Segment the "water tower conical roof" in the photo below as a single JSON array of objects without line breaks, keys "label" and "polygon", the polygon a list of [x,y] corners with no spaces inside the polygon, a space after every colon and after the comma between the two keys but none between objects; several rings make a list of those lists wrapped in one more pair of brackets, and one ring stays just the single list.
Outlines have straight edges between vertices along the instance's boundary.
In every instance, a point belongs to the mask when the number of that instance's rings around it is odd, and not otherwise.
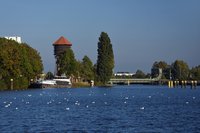
[{"label": "water tower conical roof", "polygon": [[53,43],[53,45],[66,45],[71,46],[73,44],[64,37],[62,35],[58,40]]}]

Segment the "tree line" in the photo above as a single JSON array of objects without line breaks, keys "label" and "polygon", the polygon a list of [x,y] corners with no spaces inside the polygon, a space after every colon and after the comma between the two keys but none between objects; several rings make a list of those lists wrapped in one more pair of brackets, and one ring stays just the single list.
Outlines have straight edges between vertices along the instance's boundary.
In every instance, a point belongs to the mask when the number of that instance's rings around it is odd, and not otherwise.
[{"label": "tree line", "polygon": [[152,77],[156,77],[158,73],[157,74],[156,69],[161,68],[163,72],[162,79],[166,79],[179,80],[200,80],[200,65],[193,67],[190,69],[188,65],[185,61],[181,60],[176,60],[171,64],[170,65],[165,62],[166,61],[161,61],[157,62],[157,61],[153,63],[152,70],[151,75],[152,73]]},{"label": "tree line", "polygon": [[[164,61],[155,61],[152,66],[151,69],[151,73],[148,73],[146,74],[141,70],[139,68],[133,76],[127,76],[124,78],[154,78],[158,77],[159,73],[159,69],[162,69],[162,79],[180,80],[200,80],[200,65],[193,67],[190,69],[188,65],[185,61],[181,60],[175,60],[172,64],[168,64]],[[116,78],[121,78],[120,76],[116,76]]]},{"label": "tree line", "polygon": [[[0,90],[4,90],[11,89],[11,81],[13,84],[13,89],[26,89],[30,85],[30,81],[38,78],[43,70],[43,66],[42,62],[41,57],[37,50],[34,49],[25,43],[19,43],[13,40],[9,40],[4,38],[0,38]],[[114,62],[114,56],[111,41],[107,33],[102,32],[99,38],[99,41],[97,45],[97,49],[98,55],[96,64],[93,64],[89,57],[85,55],[81,61],[75,59],[74,53],[72,49],[68,49],[62,54],[60,56],[57,61],[60,67],[60,69],[58,73],[68,75],[66,76],[71,76],[77,79],[81,78],[85,81],[95,80],[96,83],[101,84],[106,84],[109,80],[113,74]],[[46,78],[53,78],[54,75],[50,72],[48,72]]]},{"label": "tree line", "polygon": [[43,70],[43,66],[41,58],[37,50],[34,49],[27,44],[25,43],[19,43],[13,40],[9,40],[4,38],[0,38],[0,90],[4,90],[12,88],[11,87],[11,78],[13,81],[13,88],[18,89],[23,89],[28,88],[31,79],[35,79],[36,78],[41,74]]}]

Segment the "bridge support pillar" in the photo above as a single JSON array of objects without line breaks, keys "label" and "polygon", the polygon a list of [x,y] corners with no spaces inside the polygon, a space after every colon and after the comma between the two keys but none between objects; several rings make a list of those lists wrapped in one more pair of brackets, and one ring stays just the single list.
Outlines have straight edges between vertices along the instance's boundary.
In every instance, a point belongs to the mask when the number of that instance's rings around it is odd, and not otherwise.
[{"label": "bridge support pillar", "polygon": [[173,88],[174,86],[173,81],[169,80],[171,81],[168,81],[168,86],[169,88]]}]

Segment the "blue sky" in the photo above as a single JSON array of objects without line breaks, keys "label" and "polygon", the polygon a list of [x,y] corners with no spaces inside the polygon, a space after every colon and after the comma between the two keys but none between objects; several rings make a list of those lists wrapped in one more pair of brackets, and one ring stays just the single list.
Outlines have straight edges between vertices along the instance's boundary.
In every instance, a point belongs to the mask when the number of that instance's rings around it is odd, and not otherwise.
[{"label": "blue sky", "polygon": [[75,54],[77,60],[81,60],[85,54],[89,56],[94,63],[96,63],[97,55],[97,44],[101,31],[107,32],[112,42],[115,58],[115,71],[126,71],[135,72],[138,68],[149,73],[153,62],[163,60],[170,64],[177,59],[185,60],[191,68],[192,67],[200,64],[200,9],[200,0],[18,0],[1,0],[0,10],[1,14],[0,29],[0,36],[21,36],[23,41],[27,43],[32,47],[38,50],[43,60],[45,71],[54,71],[55,61],[53,54],[53,48],[52,43],[57,40],[60,36],[64,36],[73,44],[72,48]]}]

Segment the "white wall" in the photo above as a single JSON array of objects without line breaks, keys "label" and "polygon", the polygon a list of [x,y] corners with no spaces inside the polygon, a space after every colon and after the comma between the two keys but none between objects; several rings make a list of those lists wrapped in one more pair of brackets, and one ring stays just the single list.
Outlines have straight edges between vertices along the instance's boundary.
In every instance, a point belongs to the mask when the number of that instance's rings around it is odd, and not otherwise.
[{"label": "white wall", "polygon": [[8,36],[4,38],[8,39],[13,40],[19,43],[22,43],[21,39],[22,38],[17,36],[9,37]]}]

